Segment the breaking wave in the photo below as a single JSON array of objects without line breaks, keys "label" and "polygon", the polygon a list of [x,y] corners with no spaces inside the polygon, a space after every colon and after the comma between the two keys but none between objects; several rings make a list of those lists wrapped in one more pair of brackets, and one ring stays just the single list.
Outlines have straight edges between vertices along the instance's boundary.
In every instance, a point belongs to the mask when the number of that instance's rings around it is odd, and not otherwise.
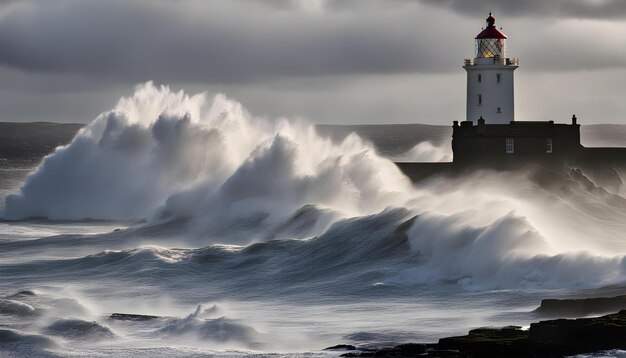
[{"label": "breaking wave", "polygon": [[262,334],[253,328],[231,319],[225,317],[211,318],[213,311],[211,308],[205,310],[202,306],[198,306],[195,312],[184,318],[171,320],[163,327],[158,330],[158,334],[163,336],[180,338],[185,337],[215,344],[243,344],[251,348],[258,348],[262,343]]},{"label": "breaking wave", "polygon": [[393,158],[395,160],[399,162],[448,162],[452,161],[452,153],[450,149],[445,149],[441,146],[438,146],[429,141],[424,141],[417,144],[410,150],[403,154]]},{"label": "breaking wave", "polygon": [[[142,221],[139,225],[92,243],[104,252],[76,259],[38,263],[32,270],[72,267],[90,269],[95,264],[130,269],[138,265],[181,265],[210,261],[211,255],[230,257],[229,264],[241,270],[251,266],[277,277],[278,285],[296,274],[314,279],[316,274],[336,276],[335,282],[353,281],[358,269],[370,267],[371,276],[361,275],[360,280],[404,285],[451,281],[469,289],[578,287],[623,283],[625,275],[626,200],[583,181],[588,180],[580,173],[558,176],[547,181],[535,173],[509,173],[479,172],[456,178],[434,178],[415,187],[391,161],[378,155],[375,149],[354,134],[337,143],[316,133],[315,127],[301,120],[270,120],[251,116],[241,105],[219,94],[210,102],[205,94],[190,96],[148,83],[139,86],[132,97],[121,99],[113,110],[101,115],[79,132],[71,143],[47,157],[23,185],[19,194],[7,197],[3,218],[13,220],[37,217],[59,220],[97,219]],[[143,243],[168,246],[157,237],[169,224],[168,232],[176,232],[185,246],[206,248],[178,251],[144,248],[111,252],[106,245],[144,235]],[[419,144],[407,156],[423,155],[439,161],[447,154],[434,146]],[[5,309],[27,312],[28,308],[7,303]],[[218,245],[237,244],[235,251]]]},{"label": "breaking wave", "polygon": [[316,135],[314,127],[301,121],[276,120],[272,121],[252,117],[237,103],[219,94],[209,106],[204,94],[190,96],[148,83],[139,87],[133,97],[121,99],[115,109],[100,116],[80,132],[72,142],[45,159],[40,168],[27,179],[18,195],[7,197],[4,218],[11,219],[38,217],[60,220],[73,219],[149,219],[160,209],[160,216],[201,216],[217,226],[232,224],[236,221],[267,221],[291,213],[306,204],[316,204],[351,214],[371,213],[385,207],[398,194],[410,190],[409,182],[392,163],[376,155],[373,150],[353,134],[338,145]]}]

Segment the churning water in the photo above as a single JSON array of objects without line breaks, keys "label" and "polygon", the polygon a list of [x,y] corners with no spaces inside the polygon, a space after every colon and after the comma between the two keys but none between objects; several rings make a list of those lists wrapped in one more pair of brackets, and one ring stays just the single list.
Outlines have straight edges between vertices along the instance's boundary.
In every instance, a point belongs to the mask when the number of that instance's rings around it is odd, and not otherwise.
[{"label": "churning water", "polygon": [[[429,342],[482,325],[527,324],[538,319],[532,311],[543,297],[591,292],[607,287],[622,292],[626,279],[626,201],[621,187],[603,189],[576,175],[551,178],[548,182],[535,172],[476,172],[456,178],[434,178],[414,186],[388,159],[355,134],[336,140],[318,134],[315,127],[301,120],[256,118],[238,103],[220,95],[210,100],[205,94],[191,96],[147,83],[81,130],[69,145],[59,148],[21,182],[26,173],[3,169],[2,193],[16,193],[5,198],[0,231],[0,355],[98,356],[189,356],[211,354],[226,356],[275,353],[303,356],[328,355],[319,349],[339,343]],[[422,141],[402,157],[420,160],[446,160],[450,154],[445,148]],[[139,319],[110,319],[112,313],[153,315]]]}]

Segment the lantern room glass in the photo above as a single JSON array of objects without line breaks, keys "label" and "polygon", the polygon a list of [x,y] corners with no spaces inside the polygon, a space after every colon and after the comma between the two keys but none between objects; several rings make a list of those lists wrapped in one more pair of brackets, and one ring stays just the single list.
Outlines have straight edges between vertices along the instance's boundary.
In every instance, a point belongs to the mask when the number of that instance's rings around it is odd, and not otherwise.
[{"label": "lantern room glass", "polygon": [[494,58],[496,57],[501,58],[506,58],[506,39],[496,39],[489,38],[485,39],[476,39],[476,58]]}]

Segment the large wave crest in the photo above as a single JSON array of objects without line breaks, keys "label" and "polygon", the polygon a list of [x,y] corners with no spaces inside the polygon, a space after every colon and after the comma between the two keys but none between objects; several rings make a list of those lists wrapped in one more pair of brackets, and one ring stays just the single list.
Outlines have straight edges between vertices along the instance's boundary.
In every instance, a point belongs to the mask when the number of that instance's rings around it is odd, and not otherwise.
[{"label": "large wave crest", "polygon": [[[308,245],[360,246],[346,252],[358,252],[364,261],[381,255],[362,249],[387,247],[376,241],[389,240],[388,234],[412,218],[409,230],[403,230],[409,248],[388,276],[388,283],[398,284],[453,281],[470,288],[560,287],[604,285],[622,283],[625,272],[626,200],[577,182],[577,176],[560,178],[560,185],[542,185],[530,175],[479,172],[452,179],[434,178],[415,187],[391,161],[378,155],[373,147],[353,134],[338,143],[317,134],[314,126],[302,120],[254,118],[240,104],[219,94],[211,100],[203,93],[191,96],[148,83],[138,86],[133,96],[121,99],[114,109],[101,115],[79,132],[71,143],[54,151],[28,178],[18,194],[8,197],[2,217],[13,220],[36,217],[59,220],[96,219],[147,221],[143,226],[155,226],[165,222],[182,221],[182,235],[201,237],[204,244],[221,243],[245,244],[277,238],[292,239],[313,239]],[[362,216],[384,217],[399,208],[402,216],[387,224],[395,227],[367,233],[354,225],[362,225]],[[328,247],[315,247],[314,253],[330,252]]]},{"label": "large wave crest", "polygon": [[221,95],[216,95],[210,103],[204,93],[192,96],[171,92],[167,86],[139,85],[132,98],[122,98],[112,111],[104,113],[79,132],[72,142],[46,158],[38,169],[26,180],[19,195],[8,196],[3,217],[10,219],[37,217],[59,220],[94,219],[137,220],[151,218],[157,211],[171,215],[192,215],[201,207],[211,217],[263,212],[268,215],[290,213],[305,204],[316,204],[355,215],[380,211],[400,193],[410,190],[410,183],[391,162],[376,155],[373,149],[353,134],[337,145],[318,136],[313,126],[302,121],[281,119],[274,121],[251,116],[240,104]]}]

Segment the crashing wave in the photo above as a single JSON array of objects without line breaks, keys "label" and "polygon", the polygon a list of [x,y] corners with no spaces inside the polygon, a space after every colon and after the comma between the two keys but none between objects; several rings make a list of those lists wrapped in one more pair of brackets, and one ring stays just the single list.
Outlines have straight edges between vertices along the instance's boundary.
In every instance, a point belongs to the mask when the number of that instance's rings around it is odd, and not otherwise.
[{"label": "crashing wave", "polygon": [[[546,180],[519,173],[476,172],[457,178],[434,178],[414,187],[391,161],[378,155],[373,148],[353,134],[337,142],[317,134],[314,126],[300,120],[270,120],[252,116],[238,103],[218,94],[211,102],[205,93],[191,96],[148,83],[139,86],[132,97],[121,99],[113,110],[102,114],[77,134],[73,141],[46,158],[38,169],[28,178],[17,195],[8,197],[2,217],[15,220],[24,218],[145,220],[144,224],[129,231],[109,234],[106,241],[141,233],[147,243],[162,229],[207,248],[189,251],[149,248],[111,252],[71,260],[43,263],[50,268],[72,264],[114,266],[131,271],[138,263],[159,267],[223,261],[236,268],[257,267],[261,273],[265,265],[279,279],[289,280],[299,273],[313,280],[326,274],[371,280],[361,285],[367,287],[377,282],[407,284],[449,280],[471,289],[518,288],[553,288],[611,284],[624,282],[626,243],[621,238],[626,230],[626,199],[591,186],[578,175]],[[436,147],[418,144],[413,154],[442,158]],[[237,244],[244,249],[225,250],[215,244]],[[29,268],[35,271],[47,269],[38,263]],[[361,274],[365,264],[371,269]]]}]

